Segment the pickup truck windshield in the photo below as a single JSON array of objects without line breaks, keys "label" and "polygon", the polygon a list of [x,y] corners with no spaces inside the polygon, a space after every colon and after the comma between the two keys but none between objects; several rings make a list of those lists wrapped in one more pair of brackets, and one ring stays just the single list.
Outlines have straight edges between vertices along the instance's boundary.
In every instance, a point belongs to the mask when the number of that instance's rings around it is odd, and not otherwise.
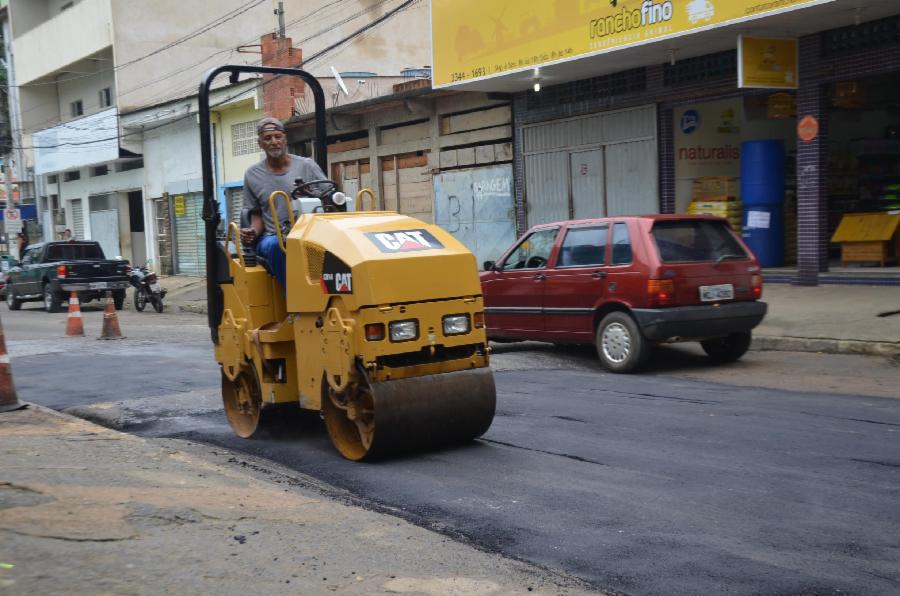
[{"label": "pickup truck windshield", "polygon": [[681,262],[700,262],[709,261],[718,262],[729,259],[745,259],[749,258],[746,252],[736,239],[724,222],[692,220],[660,221],[654,225],[652,232],[661,260],[668,263]]},{"label": "pickup truck windshield", "polygon": [[105,259],[99,244],[93,243],[67,243],[50,245],[47,249],[47,254],[45,258],[46,262],[59,261],[93,259]]}]

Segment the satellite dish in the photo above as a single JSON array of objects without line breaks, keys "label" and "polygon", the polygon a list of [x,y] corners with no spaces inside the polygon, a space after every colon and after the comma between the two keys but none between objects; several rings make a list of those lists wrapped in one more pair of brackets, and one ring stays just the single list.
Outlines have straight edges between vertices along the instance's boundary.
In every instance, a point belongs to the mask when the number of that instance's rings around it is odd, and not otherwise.
[{"label": "satellite dish", "polygon": [[341,90],[345,96],[349,96],[349,92],[341,76],[338,72],[334,66],[330,66],[331,70],[336,81]]}]

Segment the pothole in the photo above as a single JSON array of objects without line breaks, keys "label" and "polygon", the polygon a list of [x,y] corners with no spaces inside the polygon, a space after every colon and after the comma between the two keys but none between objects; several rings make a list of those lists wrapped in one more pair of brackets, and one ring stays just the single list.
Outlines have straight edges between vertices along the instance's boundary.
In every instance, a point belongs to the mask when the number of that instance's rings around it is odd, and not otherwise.
[{"label": "pothole", "polygon": [[54,501],[53,497],[41,493],[24,486],[20,486],[8,483],[0,483],[0,510],[15,507],[31,507]]}]

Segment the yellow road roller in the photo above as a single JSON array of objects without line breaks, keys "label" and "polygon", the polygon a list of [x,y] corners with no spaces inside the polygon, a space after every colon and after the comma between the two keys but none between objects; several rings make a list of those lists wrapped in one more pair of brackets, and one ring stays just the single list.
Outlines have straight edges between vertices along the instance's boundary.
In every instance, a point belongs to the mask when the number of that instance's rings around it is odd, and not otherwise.
[{"label": "yellow road roller", "polygon": [[[238,224],[230,223],[221,234],[221,217],[213,186],[210,138],[201,134],[204,181],[209,321],[216,357],[221,366],[223,403],[229,423],[240,437],[251,438],[260,430],[262,412],[277,404],[292,404],[321,413],[333,444],[343,456],[353,461],[471,440],[486,432],[494,417],[496,397],[484,324],[484,310],[475,256],[443,229],[394,212],[347,210],[347,202],[330,181],[315,181],[296,187],[293,198],[277,191],[268,200],[274,212],[277,201],[288,201],[291,214],[301,195],[314,198],[315,208],[292,219],[277,236],[287,262],[287,285],[283,289],[249,247],[241,246]],[[235,83],[242,72],[298,76],[308,84],[316,104],[316,159],[325,172],[325,96],[315,78],[300,70],[242,65],[220,67],[207,73],[200,87],[201,131],[209,129],[209,88],[216,75],[227,72]]]}]

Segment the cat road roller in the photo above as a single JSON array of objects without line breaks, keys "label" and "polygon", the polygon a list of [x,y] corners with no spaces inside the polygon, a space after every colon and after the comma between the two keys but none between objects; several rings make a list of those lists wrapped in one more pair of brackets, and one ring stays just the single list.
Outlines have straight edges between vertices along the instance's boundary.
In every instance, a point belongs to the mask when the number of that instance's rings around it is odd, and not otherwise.
[{"label": "cat road roller", "polygon": [[292,196],[277,191],[268,200],[274,214],[277,201],[288,201],[291,218],[277,232],[280,246],[287,256],[287,284],[282,288],[250,246],[241,245],[238,223],[229,223],[222,235],[213,181],[209,118],[209,91],[215,76],[227,72],[235,83],[242,72],[297,76],[307,84],[315,99],[315,157],[322,171],[327,171],[324,92],[316,79],[302,70],[241,65],[219,67],[207,73],[199,88],[206,247],[208,314],[216,360],[221,366],[222,395],[226,416],[236,435],[253,438],[279,410],[273,406],[291,404],[320,413],[333,444],[343,457],[357,461],[471,440],[486,432],[494,418],[496,395],[484,323],[483,302],[474,254],[440,228],[394,212],[348,210],[349,201],[331,181],[298,181]]}]

